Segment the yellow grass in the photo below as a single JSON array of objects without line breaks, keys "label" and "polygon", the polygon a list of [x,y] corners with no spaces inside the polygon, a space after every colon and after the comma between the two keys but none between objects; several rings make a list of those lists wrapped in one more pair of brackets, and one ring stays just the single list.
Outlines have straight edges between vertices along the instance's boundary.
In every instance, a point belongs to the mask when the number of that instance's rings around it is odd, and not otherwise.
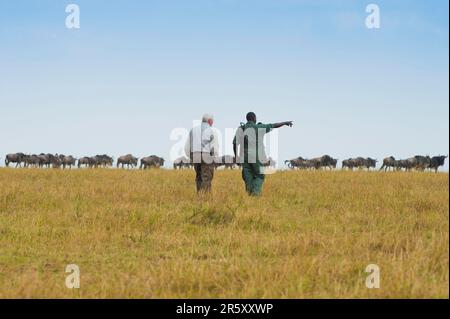
[{"label": "yellow grass", "polygon": [[[215,175],[212,198],[197,198],[194,188],[194,171],[170,171],[82,170],[64,171],[50,170],[0,169],[0,297],[113,298],[210,298],[217,297],[232,298],[400,298],[449,297],[449,201],[448,174],[415,173],[341,172],[281,172],[267,177],[262,198],[250,198],[244,193],[239,171],[218,171]],[[381,272],[381,289],[367,289],[365,285],[365,267],[372,263],[379,265]],[[81,269],[81,289],[68,289],[65,285],[65,266],[76,263]]]}]

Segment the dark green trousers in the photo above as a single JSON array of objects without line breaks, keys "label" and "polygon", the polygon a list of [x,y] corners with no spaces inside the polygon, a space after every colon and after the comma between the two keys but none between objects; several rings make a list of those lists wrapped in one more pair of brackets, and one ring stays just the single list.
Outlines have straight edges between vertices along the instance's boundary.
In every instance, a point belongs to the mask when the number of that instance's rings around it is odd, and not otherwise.
[{"label": "dark green trousers", "polygon": [[260,163],[242,163],[242,177],[245,183],[246,190],[249,195],[254,196],[260,196],[265,177],[261,170],[262,166]]}]

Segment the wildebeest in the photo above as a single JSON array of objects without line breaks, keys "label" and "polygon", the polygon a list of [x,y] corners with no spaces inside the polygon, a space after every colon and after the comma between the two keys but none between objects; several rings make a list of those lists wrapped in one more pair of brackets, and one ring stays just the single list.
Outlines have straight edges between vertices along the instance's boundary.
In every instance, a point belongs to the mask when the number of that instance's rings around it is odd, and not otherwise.
[{"label": "wildebeest", "polygon": [[298,168],[299,166],[299,162],[300,162],[299,158],[295,158],[297,159],[285,160],[284,164],[285,163],[290,169]]},{"label": "wildebeest", "polygon": [[294,169],[300,169],[313,168],[313,163],[309,160],[304,158],[300,156],[297,158],[285,161],[285,163],[289,168]]},{"label": "wildebeest", "polygon": [[434,169],[436,173],[441,165],[442,167],[445,163],[445,159],[449,156],[445,156],[439,155],[440,156],[435,156],[431,158],[429,167],[431,171],[431,169]]},{"label": "wildebeest", "polygon": [[92,158],[86,156],[79,159],[78,160],[78,165],[77,163],[78,168],[81,168],[83,166],[88,167],[92,167],[93,163],[94,165]]},{"label": "wildebeest", "polygon": [[395,165],[396,170],[406,169],[404,170],[406,171],[410,171],[413,167],[413,161],[412,161],[409,159],[401,159],[396,161],[396,167]]},{"label": "wildebeest", "polygon": [[356,158],[350,158],[342,161],[342,167],[343,169],[347,168],[351,170],[355,168],[361,169],[365,168],[370,171],[370,168],[375,168],[376,166],[377,160],[369,157],[368,158],[358,157]]},{"label": "wildebeest", "polygon": [[316,158],[311,159],[312,166],[316,169],[325,168],[329,168],[331,171],[334,167],[335,169],[337,164],[337,159],[335,159],[328,155],[323,155],[323,156]]},{"label": "wildebeest", "polygon": [[76,162],[76,158],[70,155],[68,156],[63,155],[59,155],[59,158],[61,162],[62,168],[65,169],[67,165],[71,170],[72,166],[75,166]]},{"label": "wildebeest", "polygon": [[46,154],[42,153],[39,156],[38,154],[39,162],[39,167],[44,167],[51,168],[49,167],[58,168],[61,166],[61,161],[58,155],[54,155],[49,153]]},{"label": "wildebeest", "polygon": [[368,170],[370,170],[370,168],[375,168],[376,166],[377,160],[369,157],[367,158],[358,157],[356,160],[357,166],[359,169],[365,168]]},{"label": "wildebeest", "polygon": [[51,167],[56,168],[60,168],[62,164],[62,160],[60,159],[59,155],[47,154],[48,155]]},{"label": "wildebeest", "polygon": [[155,168],[159,168],[164,165],[165,160],[162,158],[155,155],[152,155],[147,157],[141,158],[140,170],[141,169],[145,169],[153,167]]},{"label": "wildebeest", "polygon": [[425,169],[429,168],[431,160],[430,156],[425,156],[417,155],[410,159],[409,160],[411,161],[412,165],[412,167],[418,170],[424,171]]},{"label": "wildebeest", "polygon": [[423,171],[428,168],[430,167],[431,159],[429,156],[425,156],[417,155],[415,156],[407,159],[403,159],[396,161],[395,162],[395,168],[398,170],[405,169],[405,171],[410,171],[413,169],[420,170],[418,171]]},{"label": "wildebeest", "polygon": [[349,168],[347,169],[352,170],[356,167],[357,167],[356,159],[350,158],[342,161],[342,169]]},{"label": "wildebeest", "polygon": [[20,166],[22,162],[23,164],[26,156],[24,153],[16,153],[14,154],[7,154],[5,159],[5,163],[6,167],[9,167],[9,164],[12,163],[16,163],[16,167]]},{"label": "wildebeest", "polygon": [[369,171],[370,169],[371,168],[375,168],[378,161],[377,159],[373,159],[369,157],[365,159],[365,166]]},{"label": "wildebeest", "polygon": [[304,159],[304,158],[300,156],[297,158],[285,161],[285,164],[287,164],[289,168],[293,169],[297,168],[298,169],[313,169],[328,168],[331,170],[335,168],[336,168],[337,162],[338,160],[331,157],[331,156],[327,155],[323,155],[323,156],[311,159]]},{"label": "wildebeest", "polygon": [[173,163],[173,168],[176,169],[190,168],[192,164],[191,163],[189,158],[184,156],[177,158]]},{"label": "wildebeest", "polygon": [[305,159],[299,158],[299,168],[301,169],[305,169],[312,170],[316,168],[316,160],[314,159]]},{"label": "wildebeest", "polygon": [[266,161],[263,164],[264,168],[265,167],[275,168],[276,166],[276,161],[270,157],[268,157]]},{"label": "wildebeest", "polygon": [[335,169],[337,165],[338,159],[333,158],[332,157],[329,161],[327,166],[331,168],[329,169]]},{"label": "wildebeest", "polygon": [[92,164],[96,167],[100,166],[104,168],[109,167],[111,167],[113,164],[113,158],[105,154],[101,155],[97,155],[91,158],[91,161],[95,164]]},{"label": "wildebeest", "polygon": [[384,171],[386,171],[391,168],[394,169],[395,169],[398,167],[398,163],[395,157],[391,156],[383,159],[383,163],[380,169],[379,169],[380,171],[384,169]]},{"label": "wildebeest", "polygon": [[34,154],[32,155],[27,155],[25,159],[25,167],[32,167],[36,168],[39,167],[40,163],[40,160],[38,156]]},{"label": "wildebeest", "polygon": [[304,157],[298,156],[300,157],[289,160],[286,160],[285,163],[289,168],[294,169],[310,169],[314,168],[314,163],[310,160],[302,158]]},{"label": "wildebeest", "polygon": [[44,166],[50,167],[51,162],[48,154],[47,154],[42,153],[38,155],[39,161],[39,167],[46,167]]},{"label": "wildebeest", "polygon": [[134,167],[136,167],[138,164],[138,158],[137,158],[130,154],[126,154],[128,155],[121,156],[118,158],[116,168],[120,167],[121,164],[123,169],[126,164],[127,166],[127,168]]}]

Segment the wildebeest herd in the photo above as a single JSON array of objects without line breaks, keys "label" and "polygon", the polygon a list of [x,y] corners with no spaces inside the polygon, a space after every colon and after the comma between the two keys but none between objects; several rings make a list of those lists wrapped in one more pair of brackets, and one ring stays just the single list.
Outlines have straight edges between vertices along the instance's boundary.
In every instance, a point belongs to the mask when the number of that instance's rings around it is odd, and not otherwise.
[{"label": "wildebeest herd", "polygon": [[[46,154],[42,153],[38,155],[29,155],[22,153],[15,153],[6,155],[5,162],[6,168],[15,163],[15,167],[48,168],[70,168],[74,167],[83,168],[102,168],[113,167],[114,163],[114,158],[106,154],[100,155],[82,157],[78,159],[73,156],[60,155],[56,154]],[[139,169],[159,168],[164,166],[165,160],[161,157],[153,155],[139,159],[131,154],[127,154],[117,158],[116,165],[117,168],[135,168],[139,165]],[[223,167],[231,169],[239,166],[234,157],[235,156],[225,155],[213,159],[215,168]],[[173,163],[173,169],[194,168],[188,157],[183,156],[177,159]],[[270,156],[264,165],[268,167],[275,167],[275,162]]]},{"label": "wildebeest herd", "polygon": [[[15,167],[50,168],[62,168],[62,169],[75,167],[82,168],[103,168],[112,167],[114,162],[114,158],[106,154],[100,155],[82,157],[78,159],[70,155],[46,154],[42,153],[38,155],[34,154],[30,155],[22,153],[15,153],[13,154],[8,154],[5,159],[5,164],[8,168],[10,164],[15,164]],[[145,169],[153,167],[158,168],[164,165],[164,159],[155,155],[152,155],[147,157],[141,158],[140,168]],[[138,159],[130,154],[118,157],[116,167],[129,168],[137,167],[138,163]]]},{"label": "wildebeest herd", "polygon": [[21,166],[26,167],[31,167],[40,168],[44,167],[51,168],[49,167],[57,168],[61,167],[64,168],[68,167],[70,168],[76,164],[76,159],[72,156],[59,155],[47,154],[42,153],[38,155],[34,154],[33,155],[29,155],[22,153],[15,153],[13,154],[8,154],[5,159],[5,165],[8,167],[12,163],[16,163],[15,167]]},{"label": "wildebeest herd", "polygon": [[411,171],[413,169],[421,171],[430,170],[438,171],[439,167],[444,165],[445,159],[449,156],[443,156],[441,155],[432,157],[428,156],[423,156],[417,155],[413,157],[406,159],[397,160],[392,156],[385,158],[381,167],[380,170],[384,170],[386,171],[391,169],[395,170],[399,170],[404,169],[407,171]]},{"label": "wildebeest herd", "polygon": [[310,159],[306,159],[300,156],[297,158],[285,161],[288,167],[292,169],[313,169],[317,170],[322,168],[327,169],[327,168],[331,170],[336,168],[338,160],[333,158],[328,155],[323,155],[323,156],[315,158]]},{"label": "wildebeest herd", "polygon": [[[385,171],[390,170],[403,170],[408,171],[415,170],[420,171],[431,170],[438,171],[439,167],[445,165],[445,159],[449,156],[443,156],[441,155],[432,157],[417,155],[416,156],[406,159],[397,160],[392,156],[385,158],[380,169]],[[317,170],[322,168],[331,170],[336,168],[338,160],[328,155],[324,155],[320,157],[309,159],[305,159],[301,156],[297,158],[285,161],[289,168],[294,169],[313,169]],[[369,170],[376,167],[378,160],[368,157],[369,158],[358,157],[356,158],[350,158],[342,161],[342,169],[350,170],[359,169],[365,169]]]},{"label": "wildebeest herd", "polygon": [[[113,167],[114,161],[113,157],[105,154],[101,155],[89,156],[82,157],[78,159],[70,155],[68,156],[60,154],[34,154],[15,153],[6,155],[5,164],[8,168],[10,164],[15,164],[15,167],[50,168],[61,168],[63,169],[75,167],[82,168],[102,168]],[[445,160],[448,156],[441,155],[432,157],[417,155],[410,158],[397,160],[392,156],[385,158],[380,169],[385,171],[392,170],[398,171],[401,170],[409,171],[414,170],[421,171],[430,170],[438,171],[439,167],[444,165]],[[300,156],[290,160],[286,160],[285,164],[291,169],[317,170],[322,169],[327,169],[331,170],[336,169],[338,160],[328,155],[309,159],[304,158]],[[342,169],[346,170],[363,169],[375,169],[378,161],[372,158],[357,157],[342,160]],[[161,157],[154,155],[140,158],[140,169],[159,168],[164,166],[165,160]],[[117,157],[116,168],[137,168],[139,159],[130,154]],[[214,159],[214,164],[216,168],[223,167],[231,169],[239,166],[234,157],[235,156],[225,155]],[[189,159],[183,156],[173,161],[173,168],[177,169],[192,168],[193,166]],[[269,157],[263,166],[276,167],[275,161]]]}]

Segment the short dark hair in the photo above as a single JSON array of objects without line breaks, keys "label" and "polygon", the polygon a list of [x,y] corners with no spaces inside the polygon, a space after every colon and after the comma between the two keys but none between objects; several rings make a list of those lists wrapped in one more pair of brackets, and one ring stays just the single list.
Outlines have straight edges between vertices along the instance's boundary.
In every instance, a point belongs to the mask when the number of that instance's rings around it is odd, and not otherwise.
[{"label": "short dark hair", "polygon": [[247,121],[256,121],[256,114],[254,112],[250,112],[248,113],[247,113],[246,117]]}]

